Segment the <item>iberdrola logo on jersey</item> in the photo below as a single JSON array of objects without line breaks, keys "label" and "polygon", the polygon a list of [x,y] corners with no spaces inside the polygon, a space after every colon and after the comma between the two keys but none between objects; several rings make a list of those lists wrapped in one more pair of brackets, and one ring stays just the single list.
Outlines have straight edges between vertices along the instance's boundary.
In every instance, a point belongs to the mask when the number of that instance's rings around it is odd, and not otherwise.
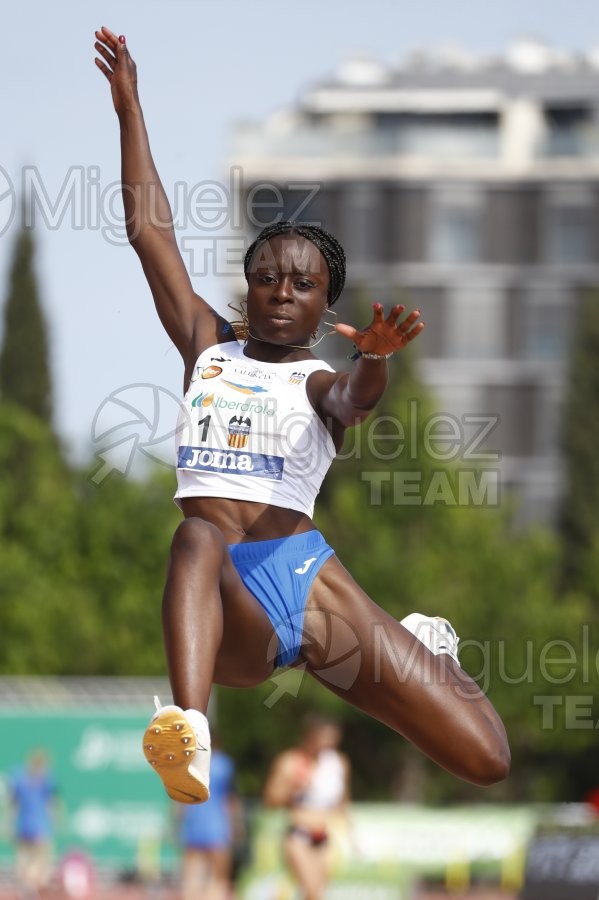
[{"label": "iberdrola logo on jersey", "polygon": [[208,394],[207,392],[203,392],[195,396],[191,404],[192,407],[207,407],[213,404],[214,398],[214,394]]}]

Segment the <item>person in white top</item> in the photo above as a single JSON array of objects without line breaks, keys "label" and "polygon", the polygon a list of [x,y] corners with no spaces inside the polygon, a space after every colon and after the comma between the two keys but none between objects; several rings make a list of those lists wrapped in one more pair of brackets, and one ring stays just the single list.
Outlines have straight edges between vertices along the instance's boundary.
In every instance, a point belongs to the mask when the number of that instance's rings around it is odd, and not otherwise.
[{"label": "person in white top", "polygon": [[284,840],[285,859],[303,893],[305,900],[322,900],[331,874],[331,833],[347,824],[347,808],[350,796],[350,765],[347,756],[338,751],[342,735],[341,728],[334,720],[314,715],[304,721],[302,739],[298,747],[284,751],[275,758],[265,784],[263,795],[264,805],[275,808],[280,807],[289,809],[289,823]]},{"label": "person in white top", "polygon": [[[344,323],[334,327],[358,349],[351,373],[337,373],[314,357],[309,345],[325,312],[340,297],[345,277],[345,256],[337,240],[322,228],[287,222],[265,229],[248,249],[243,266],[247,282],[247,331],[241,347],[231,325],[194,291],[177,244],[170,207],[153,161],[138,95],[136,68],[124,39],[103,26],[96,34],[96,65],[108,80],[120,127],[124,208],[129,240],[139,257],[163,325],[182,356],[185,371],[186,417],[178,441],[178,499],[184,516],[173,537],[163,604],[163,631],[174,703],[158,709],[143,738],[144,752],[173,799],[202,803],[209,795],[210,734],[206,714],[212,683],[245,688],[269,679],[276,665],[299,665],[347,701],[396,730],[451,773],[481,786],[504,779],[510,766],[506,730],[491,703],[458,665],[456,634],[446,621],[413,614],[403,625],[374,603],[357,585],[311,522],[310,511],[324,473],[347,429],[364,420],[380,400],[388,381],[388,358],[408,345],[424,328],[418,309],[405,316],[403,306],[395,306],[387,313],[375,302],[372,322],[361,330]],[[341,663],[334,677],[323,677],[331,644],[343,645],[346,621],[360,642],[358,669],[354,653]]]}]

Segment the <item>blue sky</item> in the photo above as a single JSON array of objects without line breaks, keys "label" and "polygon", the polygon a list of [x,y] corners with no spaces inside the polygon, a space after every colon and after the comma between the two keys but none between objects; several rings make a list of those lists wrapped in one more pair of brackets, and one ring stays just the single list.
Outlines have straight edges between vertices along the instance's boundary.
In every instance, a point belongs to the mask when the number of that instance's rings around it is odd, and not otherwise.
[{"label": "blue sky", "polygon": [[[399,0],[306,0],[300,3],[193,0],[74,3],[70,0],[54,6],[10,3],[3,14],[1,166],[13,184],[19,184],[22,166],[37,166],[38,178],[54,203],[69,174],[79,185],[95,179],[104,191],[119,178],[118,130],[107,83],[93,65],[93,30],[102,23],[127,36],[129,48],[137,63],[141,95],[156,163],[167,189],[179,181],[224,180],[232,122],[258,118],[294,101],[304,87],[331,74],[339,64],[358,51],[391,64],[413,49],[452,44],[476,53],[501,51],[517,36],[537,36],[559,49],[581,52],[599,46],[599,5],[596,0],[534,0],[483,4],[478,0],[403,2]],[[93,418],[107,396],[132,383],[153,383],[175,394],[181,389],[181,363],[158,322],[137,258],[130,247],[109,242],[96,225],[88,203],[84,222],[69,220],[37,227],[38,273],[50,329],[58,430],[78,456],[91,452]],[[0,296],[5,297],[7,270],[15,225],[0,237]],[[224,301],[223,285],[215,278],[194,282],[197,291],[219,305]],[[0,203],[0,229],[5,225],[10,198]]]}]

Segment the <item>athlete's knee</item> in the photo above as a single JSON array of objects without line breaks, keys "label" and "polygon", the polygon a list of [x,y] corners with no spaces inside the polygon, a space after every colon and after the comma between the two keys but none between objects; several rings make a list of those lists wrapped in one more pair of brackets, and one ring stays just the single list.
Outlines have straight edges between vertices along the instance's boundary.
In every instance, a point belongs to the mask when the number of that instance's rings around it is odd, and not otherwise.
[{"label": "athlete's knee", "polygon": [[502,740],[498,739],[497,743],[493,751],[489,756],[487,767],[487,784],[493,784],[505,780],[509,775],[511,764],[511,753],[507,739]]},{"label": "athlete's knee", "polygon": [[506,779],[509,775],[511,760],[511,755],[507,739],[498,734],[495,739],[482,740],[477,748],[471,752],[468,761],[468,771],[467,776],[468,780],[480,786],[490,786]]},{"label": "athlete's knee", "polygon": [[174,533],[171,545],[171,559],[192,554],[194,559],[204,558],[208,555],[220,557],[224,549],[224,540],[219,530],[213,525],[198,517],[188,517],[181,522]]}]

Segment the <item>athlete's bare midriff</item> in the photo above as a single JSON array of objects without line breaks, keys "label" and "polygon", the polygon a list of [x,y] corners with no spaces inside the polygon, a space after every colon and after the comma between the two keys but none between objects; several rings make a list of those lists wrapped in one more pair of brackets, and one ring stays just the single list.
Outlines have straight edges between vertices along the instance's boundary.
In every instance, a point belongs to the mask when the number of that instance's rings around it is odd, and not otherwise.
[{"label": "athlete's bare midriff", "polygon": [[305,808],[297,807],[292,810],[289,819],[289,824],[295,826],[311,831],[327,830],[327,826],[330,826],[332,821],[340,817],[340,812],[338,808],[330,809],[325,809]]},{"label": "athlete's bare midriff", "polygon": [[308,516],[301,512],[265,504],[224,498],[204,497],[181,498],[181,507],[185,517],[199,517],[216,526],[221,532],[226,542],[232,544],[249,541],[256,541],[276,539],[306,532],[315,528],[314,523]]}]

